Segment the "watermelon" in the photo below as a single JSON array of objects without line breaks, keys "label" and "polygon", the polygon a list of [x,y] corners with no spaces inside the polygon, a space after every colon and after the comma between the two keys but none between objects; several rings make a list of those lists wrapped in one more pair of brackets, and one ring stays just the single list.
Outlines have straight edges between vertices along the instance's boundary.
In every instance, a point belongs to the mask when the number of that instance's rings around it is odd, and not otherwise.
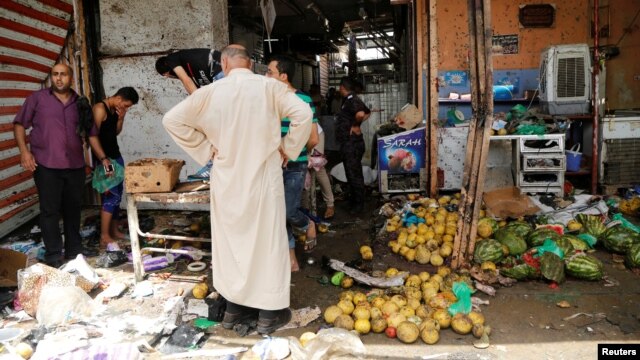
[{"label": "watermelon", "polygon": [[515,232],[522,237],[525,238],[529,232],[531,232],[532,228],[529,224],[523,221],[514,221],[509,223],[504,227],[507,229]]},{"label": "watermelon", "polygon": [[570,253],[573,252],[574,248],[571,241],[567,238],[563,236],[556,240],[555,241],[558,247],[562,249],[562,250],[565,255]]},{"label": "watermelon", "polygon": [[527,250],[527,244],[523,237],[519,235],[513,230],[507,229],[506,227],[501,229],[496,232],[495,237],[501,244],[506,245],[509,249],[509,255],[519,255],[523,253]]},{"label": "watermelon", "polygon": [[629,268],[640,267],[640,243],[636,243],[632,245],[631,245],[629,249],[627,251],[625,258],[625,263]]},{"label": "watermelon", "polygon": [[485,239],[476,243],[474,251],[474,261],[479,264],[480,264],[486,261],[491,261],[495,263],[499,262],[502,258],[504,254],[503,251],[502,244],[496,240],[492,239]]},{"label": "watermelon", "polygon": [[534,247],[542,245],[546,239],[556,240],[561,237],[558,233],[553,230],[545,228],[541,228],[535,230],[528,234],[526,241],[529,247]]},{"label": "watermelon", "polygon": [[583,225],[582,230],[583,233],[587,233],[593,236],[597,239],[600,239],[600,236],[605,232],[606,228],[599,216],[593,215],[582,214],[578,214],[575,218],[577,221]]},{"label": "watermelon", "polygon": [[549,280],[554,281],[557,283],[561,283],[565,281],[564,263],[561,258],[557,255],[551,252],[545,252],[540,258],[540,262],[541,266],[540,270],[543,277]]},{"label": "watermelon", "polygon": [[484,238],[488,238],[494,233],[498,230],[499,226],[497,221],[491,218],[486,217],[482,218],[478,221],[477,229],[477,233],[480,237]]},{"label": "watermelon", "polygon": [[500,274],[506,277],[512,278],[518,280],[524,280],[530,278],[534,278],[538,277],[538,270],[531,266],[525,263],[521,263],[509,268],[506,267],[500,268]]},{"label": "watermelon", "polygon": [[589,247],[587,243],[583,240],[574,235],[568,234],[566,234],[561,237],[568,240],[569,240],[574,250],[578,250],[585,251],[589,249]]},{"label": "watermelon", "polygon": [[596,258],[580,251],[576,251],[565,259],[565,267],[568,274],[578,279],[591,280],[601,280],[604,274],[603,264]]},{"label": "watermelon", "polygon": [[640,243],[640,235],[626,228],[621,225],[617,225],[608,229],[603,233],[602,237],[602,241],[606,249],[618,253],[625,253],[633,244]]}]

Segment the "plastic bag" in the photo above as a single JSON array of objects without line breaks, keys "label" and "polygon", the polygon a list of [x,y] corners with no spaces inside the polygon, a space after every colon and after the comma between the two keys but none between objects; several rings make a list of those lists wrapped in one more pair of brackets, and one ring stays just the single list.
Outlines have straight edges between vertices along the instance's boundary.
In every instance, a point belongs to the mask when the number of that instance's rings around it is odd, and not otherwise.
[{"label": "plastic bag", "polygon": [[75,286],[64,286],[46,285],[42,290],[39,300],[39,304],[36,317],[40,325],[48,327],[77,322],[92,316],[94,305],[90,296],[86,294],[83,290]]},{"label": "plastic bag", "polygon": [[597,238],[590,234],[586,233],[584,233],[577,235],[577,237],[582,240],[591,248],[593,248],[595,245],[597,241]]},{"label": "plastic bag", "polygon": [[564,259],[564,255],[565,255],[563,251],[554,241],[550,239],[546,239],[542,245],[537,247],[537,256],[542,256],[545,252],[550,252],[558,256],[561,260]]},{"label": "plastic bag", "polygon": [[92,291],[91,290],[100,283],[100,279],[93,268],[89,266],[82,254],[78,254],[76,258],[70,261],[62,267],[61,266],[60,270],[71,274],[76,277],[76,281],[75,285],[80,287],[86,292]]},{"label": "plastic bag", "polygon": [[353,355],[359,357],[363,356],[366,352],[366,348],[357,334],[340,328],[321,329],[314,338],[308,341],[304,348],[296,337],[289,337],[289,346],[291,351],[291,355],[294,360],[318,360],[331,359],[343,355]]},{"label": "plastic bag", "polygon": [[521,135],[544,135],[546,132],[546,128],[544,125],[528,124],[525,124],[517,126],[516,130],[516,134]]},{"label": "plastic bag", "polygon": [[455,282],[452,287],[452,290],[458,300],[458,301],[453,304],[449,306],[448,311],[452,316],[458,313],[468,314],[472,310],[471,295],[473,291],[467,283],[461,281],[459,282]]},{"label": "plastic bag", "polygon": [[613,215],[612,220],[615,221],[620,221],[622,225],[624,227],[637,233],[640,233],[640,227],[637,226],[630,222],[620,213]]},{"label": "plastic bag", "polygon": [[271,337],[267,336],[266,338],[262,340],[257,342],[252,348],[252,352],[258,356],[262,360],[280,360],[284,359],[288,356],[290,352],[289,347],[289,343],[286,338],[276,337]]},{"label": "plastic bag", "polygon": [[107,251],[96,259],[95,266],[102,268],[109,268],[118,266],[127,262],[128,258],[126,253],[122,250],[118,250],[116,251]]},{"label": "plastic bag", "polygon": [[57,286],[75,286],[76,281],[74,276],[70,274],[48,266],[38,263],[27,268],[18,271],[18,299],[25,312],[31,316],[35,316],[38,308],[38,304],[42,289],[46,284],[51,283]]},{"label": "plastic bag", "polygon": [[113,159],[109,159],[114,168],[113,173],[108,177],[103,166],[99,165],[94,169],[92,177],[92,186],[98,193],[103,193],[112,188],[124,181],[124,167],[117,162],[117,161]]}]

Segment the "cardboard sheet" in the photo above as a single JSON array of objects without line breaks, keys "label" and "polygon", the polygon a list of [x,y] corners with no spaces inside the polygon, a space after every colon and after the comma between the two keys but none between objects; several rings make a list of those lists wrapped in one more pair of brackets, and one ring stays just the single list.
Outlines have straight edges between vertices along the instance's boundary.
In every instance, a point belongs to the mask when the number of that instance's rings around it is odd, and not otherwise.
[{"label": "cardboard sheet", "polygon": [[486,207],[487,215],[504,219],[509,217],[512,218],[516,218],[527,215],[533,215],[540,211],[540,210],[530,199],[528,195],[521,193],[519,188],[515,187],[497,189],[484,193],[483,197]]}]

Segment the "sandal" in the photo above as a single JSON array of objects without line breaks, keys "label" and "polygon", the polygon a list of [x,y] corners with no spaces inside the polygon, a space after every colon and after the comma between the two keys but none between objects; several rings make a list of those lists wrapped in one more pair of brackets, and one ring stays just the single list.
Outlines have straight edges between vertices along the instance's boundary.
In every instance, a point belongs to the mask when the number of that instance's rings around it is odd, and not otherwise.
[{"label": "sandal", "polygon": [[317,238],[315,237],[306,237],[304,243],[304,252],[307,253],[312,253],[315,248],[317,244]]}]

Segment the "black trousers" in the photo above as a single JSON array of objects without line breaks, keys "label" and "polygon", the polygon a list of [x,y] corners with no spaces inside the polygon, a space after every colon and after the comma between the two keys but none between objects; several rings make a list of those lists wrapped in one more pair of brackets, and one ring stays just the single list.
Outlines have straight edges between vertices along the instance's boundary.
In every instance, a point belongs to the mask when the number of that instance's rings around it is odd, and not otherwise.
[{"label": "black trousers", "polygon": [[38,164],[34,174],[34,180],[38,190],[40,209],[40,224],[45,250],[45,261],[50,262],[62,259],[63,240],[60,233],[59,222],[62,217],[65,238],[64,245],[66,258],[73,258],[83,250],[79,233],[80,227],[82,200],[85,177],[84,168],[76,169],[50,169]]},{"label": "black trousers", "polygon": [[365,150],[365,143],[362,135],[350,135],[348,140],[340,144],[340,150],[345,169],[346,176],[349,188],[348,193],[348,199],[352,207],[362,207],[364,204],[365,189],[364,178],[362,170],[362,160]]}]

